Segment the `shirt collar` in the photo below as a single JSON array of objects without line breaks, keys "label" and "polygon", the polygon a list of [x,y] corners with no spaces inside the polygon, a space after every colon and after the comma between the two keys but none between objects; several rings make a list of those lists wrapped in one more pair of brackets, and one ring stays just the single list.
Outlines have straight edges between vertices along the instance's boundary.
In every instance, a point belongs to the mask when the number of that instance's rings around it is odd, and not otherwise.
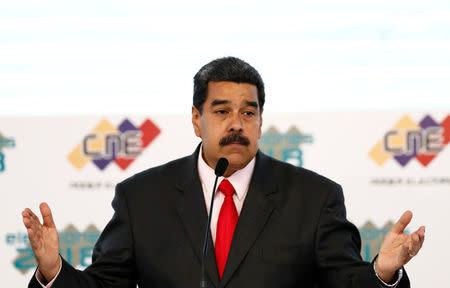
[{"label": "shirt collar", "polygon": [[[223,179],[227,179],[233,186],[236,192],[236,195],[240,201],[244,198],[248,190],[251,178],[252,177],[255,165],[255,156],[253,159],[242,169],[235,171],[232,175],[227,178],[221,176],[218,180],[218,185]],[[204,188],[207,190],[203,192],[209,195],[212,191],[216,175],[214,170],[205,162],[202,156],[202,151],[203,149],[201,145],[198,160],[198,170],[199,176]],[[217,193],[217,187],[216,190]]]}]

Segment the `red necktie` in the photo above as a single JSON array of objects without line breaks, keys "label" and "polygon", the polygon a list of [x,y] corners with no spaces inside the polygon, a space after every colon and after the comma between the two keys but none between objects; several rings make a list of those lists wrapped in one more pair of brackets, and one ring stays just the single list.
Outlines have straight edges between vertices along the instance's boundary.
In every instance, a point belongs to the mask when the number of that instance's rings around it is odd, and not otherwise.
[{"label": "red necktie", "polygon": [[217,228],[215,245],[215,249],[216,261],[218,266],[218,270],[220,279],[222,278],[223,272],[225,267],[233,236],[234,230],[238,220],[238,215],[233,199],[233,195],[235,192],[235,190],[231,183],[225,179],[219,184],[218,190],[222,192],[225,196],[225,198],[220,211],[217,224]]}]

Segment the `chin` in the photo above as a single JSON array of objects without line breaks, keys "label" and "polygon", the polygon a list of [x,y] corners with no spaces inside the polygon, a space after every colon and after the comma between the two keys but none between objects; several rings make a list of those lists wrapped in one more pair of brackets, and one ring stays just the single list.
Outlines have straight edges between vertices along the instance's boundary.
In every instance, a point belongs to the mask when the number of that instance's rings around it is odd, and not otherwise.
[{"label": "chin", "polygon": [[239,170],[243,168],[250,162],[252,158],[245,157],[245,158],[240,155],[239,155],[232,154],[225,157],[229,162],[229,167],[233,169],[234,170]]}]

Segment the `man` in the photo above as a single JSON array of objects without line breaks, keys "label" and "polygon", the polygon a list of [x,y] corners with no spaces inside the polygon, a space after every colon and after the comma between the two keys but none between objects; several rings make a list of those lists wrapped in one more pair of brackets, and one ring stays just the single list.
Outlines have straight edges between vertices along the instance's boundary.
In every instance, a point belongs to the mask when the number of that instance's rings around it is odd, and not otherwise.
[{"label": "man", "polygon": [[136,287],[198,287],[200,281],[201,251],[214,177],[214,168],[220,158],[225,157],[230,163],[214,196],[217,209],[213,209],[211,233],[212,240],[206,261],[206,271],[209,287],[409,287],[409,281],[402,267],[418,253],[424,241],[424,226],[408,236],[402,232],[413,217],[410,211],[405,212],[384,239],[377,257],[373,263],[363,262],[359,254],[360,240],[358,231],[354,225],[347,221],[342,191],[339,185],[313,172],[277,161],[258,151],[258,140],[261,135],[262,115],[265,96],[263,80],[255,69],[240,59],[229,57],[215,60],[202,67],[194,78],[194,104],[192,108],[192,121],[195,133],[203,141],[192,155],[140,173],[117,185],[115,198],[112,203],[115,214],[102,233],[94,249],[92,265],[82,271],[75,270],[58,255],[59,245],[58,237],[49,207],[44,202],[40,207],[44,222],[40,223],[36,215],[28,208],[23,211],[23,221],[28,231],[30,242],[39,266],[28,287]]}]

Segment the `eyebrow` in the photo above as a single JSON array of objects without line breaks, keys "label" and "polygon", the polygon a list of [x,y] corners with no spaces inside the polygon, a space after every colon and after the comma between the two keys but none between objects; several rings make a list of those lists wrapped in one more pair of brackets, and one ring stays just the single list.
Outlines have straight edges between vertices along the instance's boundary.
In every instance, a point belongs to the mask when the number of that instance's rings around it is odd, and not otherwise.
[{"label": "eyebrow", "polygon": [[246,101],[246,104],[249,106],[256,108],[258,108],[258,103],[254,101]]},{"label": "eyebrow", "polygon": [[[228,104],[232,102],[229,100],[213,100],[211,104],[212,107],[224,104]],[[254,101],[247,101],[244,103],[248,106],[255,107],[253,108],[258,108],[258,103]]]},{"label": "eyebrow", "polygon": [[211,106],[215,106],[219,105],[226,104],[230,103],[232,101],[226,100],[213,100],[211,104]]}]

